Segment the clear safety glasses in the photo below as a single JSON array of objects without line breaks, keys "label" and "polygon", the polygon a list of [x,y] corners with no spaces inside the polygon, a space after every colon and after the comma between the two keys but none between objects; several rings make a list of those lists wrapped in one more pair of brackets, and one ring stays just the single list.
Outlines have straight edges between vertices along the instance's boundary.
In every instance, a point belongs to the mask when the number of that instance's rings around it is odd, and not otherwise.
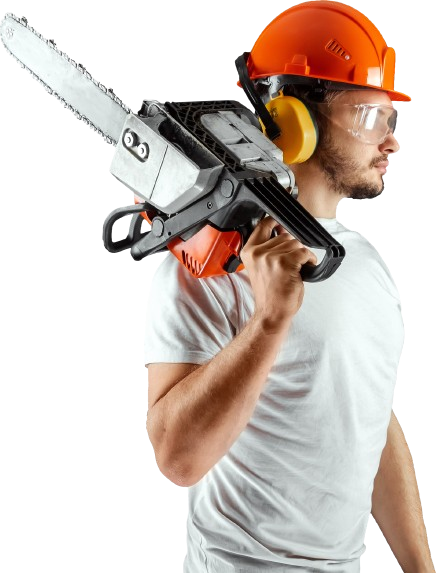
[{"label": "clear safety glasses", "polygon": [[316,104],[318,110],[336,124],[364,142],[370,144],[380,144],[384,142],[390,133],[394,133],[397,120],[397,110],[388,105],[376,104],[343,104],[339,102],[330,104],[326,103],[320,103]]}]

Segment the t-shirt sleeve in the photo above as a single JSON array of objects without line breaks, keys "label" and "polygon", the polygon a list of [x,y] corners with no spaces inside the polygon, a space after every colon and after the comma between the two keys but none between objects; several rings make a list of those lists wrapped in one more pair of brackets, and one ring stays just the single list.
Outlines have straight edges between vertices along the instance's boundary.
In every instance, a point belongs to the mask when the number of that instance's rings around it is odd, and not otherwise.
[{"label": "t-shirt sleeve", "polygon": [[203,364],[229,344],[236,333],[225,307],[233,302],[223,300],[223,292],[232,297],[232,289],[217,288],[226,284],[226,276],[201,279],[193,277],[189,271],[170,253],[161,263],[154,274],[151,284],[147,309],[145,333],[145,365],[158,362],[185,363]]}]

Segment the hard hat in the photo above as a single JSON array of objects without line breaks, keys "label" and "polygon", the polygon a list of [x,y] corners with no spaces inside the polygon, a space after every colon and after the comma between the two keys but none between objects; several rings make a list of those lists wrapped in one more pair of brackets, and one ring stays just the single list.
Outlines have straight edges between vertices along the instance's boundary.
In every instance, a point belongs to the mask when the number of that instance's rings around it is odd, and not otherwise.
[{"label": "hard hat", "polygon": [[370,20],[357,10],[345,4],[330,0],[313,0],[293,6],[278,16],[263,30],[248,57],[247,64],[250,80],[280,75],[322,79],[358,87],[365,87],[383,90],[395,101],[410,101],[411,97],[394,90],[395,52],[393,48],[388,47],[380,32]]}]

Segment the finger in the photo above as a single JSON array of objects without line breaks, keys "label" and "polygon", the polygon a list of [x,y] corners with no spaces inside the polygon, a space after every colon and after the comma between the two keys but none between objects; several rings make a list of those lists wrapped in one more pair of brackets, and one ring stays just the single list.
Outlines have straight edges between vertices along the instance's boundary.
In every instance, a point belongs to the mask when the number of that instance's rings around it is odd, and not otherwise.
[{"label": "finger", "polygon": [[305,262],[309,262],[315,265],[319,262],[316,256],[311,250],[306,247],[299,245],[297,241],[286,241],[279,244],[277,244],[267,251],[275,256],[280,255],[285,255],[304,264]]},{"label": "finger", "polygon": [[302,243],[296,239],[291,238],[285,235],[279,235],[276,237],[271,239],[266,243],[264,245],[264,249],[262,249],[262,246],[257,246],[256,249],[268,251],[273,249],[278,246],[282,247],[289,252],[300,249],[306,249],[307,247]]},{"label": "finger", "polygon": [[278,223],[270,216],[265,216],[256,226],[250,236],[246,244],[251,246],[258,245],[264,243],[271,238],[271,234],[273,229],[278,227],[284,230],[282,226]]},{"label": "finger", "polygon": [[282,225],[280,223],[276,222],[276,226],[273,228],[273,232],[274,236],[281,235],[285,235],[294,239],[296,238],[295,236]]},{"label": "finger", "polygon": [[288,248],[289,252],[291,250],[305,247],[305,245],[298,240],[294,238],[288,233],[286,234],[281,234],[271,238],[266,242],[262,245],[257,245],[257,248],[264,246],[265,250],[270,250],[274,248],[278,245],[285,245],[285,248]]},{"label": "finger", "polygon": [[295,250],[292,255],[293,258],[297,259],[303,264],[307,262],[313,263],[315,265],[317,264],[318,260],[316,256],[308,247],[304,246],[303,247],[296,249]]},{"label": "finger", "polygon": [[288,235],[294,238],[296,238],[290,232],[281,225],[279,224],[275,229],[278,234],[281,235]]}]

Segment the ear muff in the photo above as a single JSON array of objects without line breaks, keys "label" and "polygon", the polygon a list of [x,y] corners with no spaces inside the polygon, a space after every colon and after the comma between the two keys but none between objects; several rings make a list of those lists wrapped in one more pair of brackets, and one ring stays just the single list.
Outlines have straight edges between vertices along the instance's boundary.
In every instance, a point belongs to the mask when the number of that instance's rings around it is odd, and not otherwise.
[{"label": "ear muff", "polygon": [[[315,119],[310,111],[302,101],[292,96],[285,96],[280,92],[278,96],[269,101],[266,106],[274,121],[280,127],[281,135],[273,141],[283,152],[283,160],[285,164],[301,163],[307,160],[314,153],[318,139],[318,129]],[[263,133],[265,133],[264,125],[260,121]]]}]

